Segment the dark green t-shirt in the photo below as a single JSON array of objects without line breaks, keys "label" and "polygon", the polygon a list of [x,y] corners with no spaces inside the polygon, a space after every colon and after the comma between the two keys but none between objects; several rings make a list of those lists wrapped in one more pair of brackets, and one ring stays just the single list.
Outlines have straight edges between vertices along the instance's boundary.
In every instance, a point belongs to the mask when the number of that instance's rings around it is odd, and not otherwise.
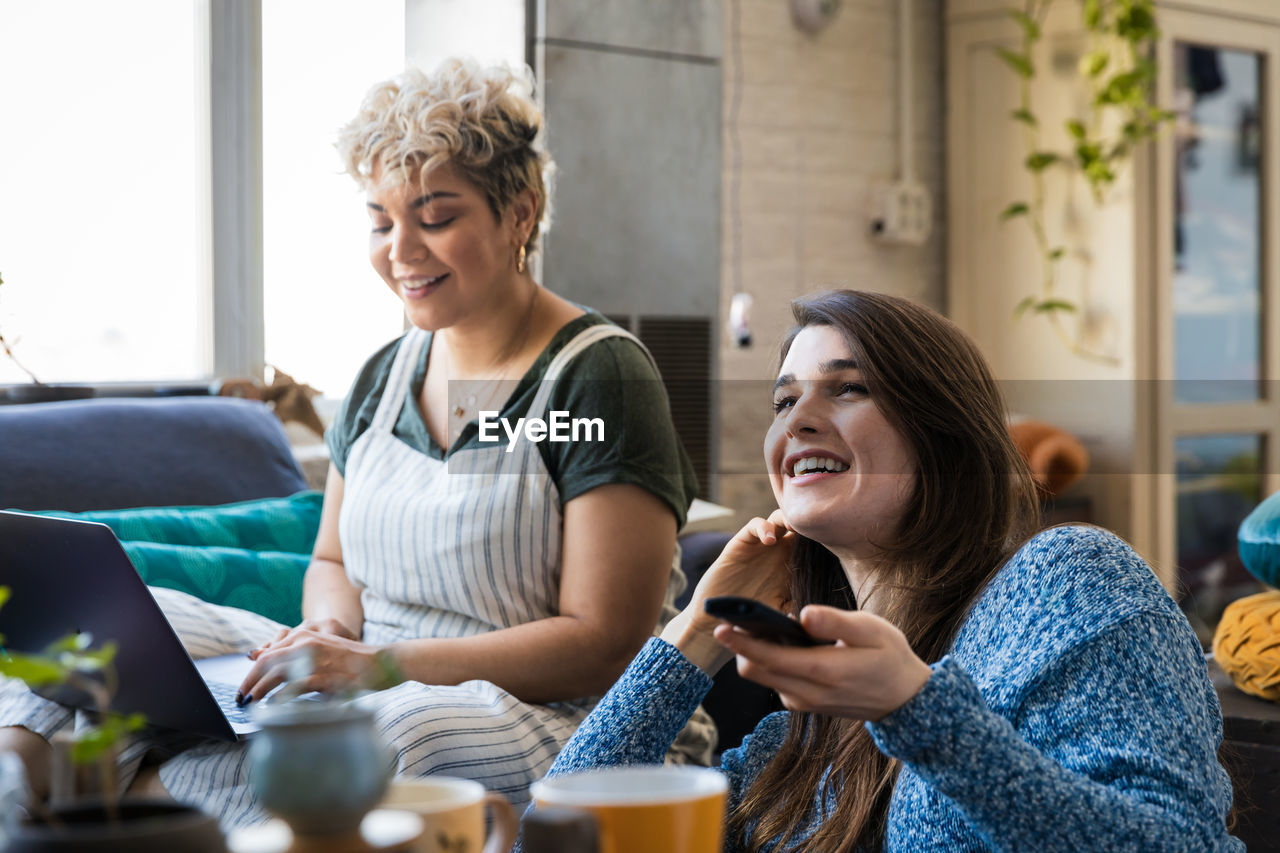
[{"label": "dark green t-shirt", "polygon": [[[685,523],[687,510],[698,489],[696,476],[675,431],[663,385],[647,355],[632,339],[612,336],[587,347],[566,366],[551,392],[546,411],[537,416],[547,419],[551,411],[566,412],[571,419],[599,420],[603,425],[603,440],[541,441],[536,445],[563,504],[599,485],[624,482],[640,486],[670,505],[679,527]],[[400,338],[384,346],[365,363],[326,434],[332,461],[344,477],[347,458],[356,439],[369,427],[384,390]],[[511,392],[499,415],[511,424],[527,416],[551,360],[581,331],[592,326],[610,324],[603,316],[590,310],[562,327],[519,381],[502,383],[499,393]],[[417,403],[425,380],[430,350],[430,338],[411,378],[410,389],[392,433],[413,448],[436,459],[446,458],[443,449],[431,438]],[[499,445],[482,443],[475,421],[467,425],[450,452],[464,448],[506,446],[507,433],[498,425]]]}]

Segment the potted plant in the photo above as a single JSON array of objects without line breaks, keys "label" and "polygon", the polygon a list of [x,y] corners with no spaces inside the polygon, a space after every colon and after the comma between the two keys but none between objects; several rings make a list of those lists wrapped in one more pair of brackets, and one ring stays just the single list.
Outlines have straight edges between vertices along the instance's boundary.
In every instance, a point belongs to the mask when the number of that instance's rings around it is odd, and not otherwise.
[{"label": "potted plant", "polygon": [[[13,402],[41,402],[71,399],[81,399],[93,396],[95,390],[90,386],[70,385],[51,385],[43,382],[27,367],[20,361],[14,352],[12,343],[5,338],[2,330],[0,330],[0,350],[15,365],[30,378],[31,383],[27,385],[17,385],[9,387],[7,392],[0,388],[0,397],[4,397]],[[0,287],[5,283],[0,275]]]},{"label": "potted plant", "polygon": [[[44,853],[48,851],[165,851],[170,850],[225,851],[225,845],[215,819],[190,806],[161,800],[118,797],[115,762],[120,738],[146,725],[141,714],[119,714],[109,709],[115,686],[115,644],[108,642],[95,649],[89,636],[75,633],[58,640],[42,652],[34,654],[5,650],[0,655],[0,675],[18,679],[33,689],[58,687],[87,693],[95,708],[98,722],[71,735],[56,737],[52,745],[51,806],[30,803],[30,817],[14,824],[5,850],[9,853]],[[0,607],[8,600],[10,590],[0,586]]]},{"label": "potted plant", "polygon": [[[1044,317],[1067,350],[1082,358],[1111,366],[1118,362],[1115,355],[1097,350],[1086,343],[1080,303],[1087,302],[1087,293],[1079,301],[1062,292],[1059,265],[1069,256],[1088,259],[1087,248],[1068,245],[1049,228],[1045,176],[1049,169],[1063,169],[1085,181],[1095,209],[1103,206],[1120,173],[1130,165],[1135,151],[1158,134],[1175,116],[1154,102],[1155,48],[1159,37],[1154,0],[1079,0],[1081,27],[1088,45],[1078,61],[1077,81],[1086,94],[1081,108],[1064,121],[1068,150],[1054,150],[1045,141],[1046,134],[1031,90],[1039,69],[1033,56],[1044,35],[1042,28],[1054,0],[1022,0],[1022,8],[1009,8],[1008,15],[1019,24],[1022,36],[1017,49],[995,48],[997,55],[1018,79],[1019,98],[1008,116],[1021,127],[1024,147],[1022,164],[1031,178],[1030,194],[1009,203],[1000,214],[1000,221],[1024,221],[1034,239],[1041,272],[1039,280],[1015,307],[1015,316],[1032,315]],[[1076,323],[1069,323],[1066,315],[1077,315]]]}]

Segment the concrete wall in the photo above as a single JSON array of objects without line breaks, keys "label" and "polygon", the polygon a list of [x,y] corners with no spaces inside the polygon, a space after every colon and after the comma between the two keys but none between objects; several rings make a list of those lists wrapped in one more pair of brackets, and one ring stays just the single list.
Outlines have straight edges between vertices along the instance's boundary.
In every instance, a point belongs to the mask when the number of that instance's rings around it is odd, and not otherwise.
[{"label": "concrete wall", "polygon": [[721,335],[717,499],[735,509],[742,520],[775,507],[763,470],[762,439],[771,417],[769,391],[776,366],[778,341],[790,323],[789,301],[798,295],[829,287],[850,287],[898,294],[944,309],[944,116],[942,0],[914,0],[913,150],[917,175],[933,194],[934,233],[923,248],[880,245],[869,238],[868,214],[874,183],[894,179],[897,168],[897,0],[845,0],[833,23],[814,36],[801,32],[792,23],[784,0],[724,0],[723,173],[721,311],[725,317],[732,294],[740,290],[754,296],[752,347],[733,349],[726,335]]},{"label": "concrete wall", "polygon": [[547,240],[542,282],[556,292],[610,314],[716,315],[719,290],[719,267],[721,42],[719,0],[541,0],[534,4],[534,52],[547,118],[547,145],[557,163],[552,224]]}]

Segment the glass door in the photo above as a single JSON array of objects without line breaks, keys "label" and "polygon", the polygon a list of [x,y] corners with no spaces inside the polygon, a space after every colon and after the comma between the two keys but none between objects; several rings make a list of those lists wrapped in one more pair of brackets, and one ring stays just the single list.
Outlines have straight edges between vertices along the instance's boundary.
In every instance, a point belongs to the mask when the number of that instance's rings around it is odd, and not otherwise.
[{"label": "glass door", "polygon": [[1280,402],[1277,398],[1280,287],[1276,277],[1277,227],[1276,147],[1278,31],[1222,16],[1163,10],[1160,101],[1175,110],[1175,124],[1157,146],[1154,312],[1152,316],[1156,374],[1154,404],[1157,561],[1206,647],[1225,604],[1261,588],[1239,561],[1236,538],[1239,524],[1260,500],[1277,488],[1276,439],[1280,432]]}]

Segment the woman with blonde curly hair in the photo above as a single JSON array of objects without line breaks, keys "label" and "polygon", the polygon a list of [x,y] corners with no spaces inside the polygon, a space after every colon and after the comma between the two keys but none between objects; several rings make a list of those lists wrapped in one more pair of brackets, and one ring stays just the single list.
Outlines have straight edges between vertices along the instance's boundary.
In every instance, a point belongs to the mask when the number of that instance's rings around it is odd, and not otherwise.
[{"label": "woman with blonde curly hair", "polygon": [[[365,191],[372,266],[402,304],[411,329],[373,355],[360,372],[326,436],[332,457],[319,533],[304,583],[302,624],[293,627],[158,589],[156,597],[195,657],[240,649],[255,661],[240,687],[241,703],[257,702],[286,680],[286,662],[305,652],[312,672],[290,689],[335,692],[374,685],[377,728],[394,749],[397,773],[467,775],[521,803],[573,730],[653,631],[671,582],[675,537],[697,488],[691,466],[675,434],[661,382],[645,348],[601,315],[560,298],[536,283],[529,265],[546,218],[548,157],[537,144],[542,122],[525,81],[508,72],[453,59],[429,75],[413,70],[373,88],[337,142],[348,171]],[[247,788],[243,747],[204,743],[162,763],[158,779],[169,794],[219,814],[226,827],[263,817]],[[541,440],[520,422],[553,422],[555,413],[604,427],[575,441]],[[65,710],[46,702],[18,724],[46,738],[65,719]]]}]

